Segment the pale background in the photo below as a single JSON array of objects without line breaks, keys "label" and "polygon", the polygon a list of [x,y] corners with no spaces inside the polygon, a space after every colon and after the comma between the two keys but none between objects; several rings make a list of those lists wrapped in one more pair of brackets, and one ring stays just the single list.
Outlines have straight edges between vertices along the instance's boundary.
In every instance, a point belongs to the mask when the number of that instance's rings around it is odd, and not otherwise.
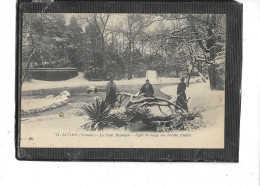
[{"label": "pale background", "polygon": [[260,0],[238,0],[244,4],[244,25],[243,36],[244,40],[243,47],[244,52],[243,57],[242,107],[240,146],[240,163],[148,163],[106,162],[24,162],[15,160],[14,135],[14,118],[15,96],[14,92],[15,80],[15,12],[16,14],[15,6],[16,0],[3,0],[0,5],[0,65],[0,83],[1,87],[0,94],[0,186],[13,185],[45,185],[132,185],[175,185],[180,186],[184,185],[217,186],[243,186],[247,185],[254,186],[259,186],[259,164],[260,156],[259,152],[260,142],[259,136],[260,130],[260,82],[259,73],[260,65],[259,54],[260,50],[259,46],[260,40]]}]

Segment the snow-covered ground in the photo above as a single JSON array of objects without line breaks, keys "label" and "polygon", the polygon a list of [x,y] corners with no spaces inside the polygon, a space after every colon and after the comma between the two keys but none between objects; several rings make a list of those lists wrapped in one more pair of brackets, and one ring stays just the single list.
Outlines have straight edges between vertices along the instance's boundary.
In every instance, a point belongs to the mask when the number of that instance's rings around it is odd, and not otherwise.
[{"label": "snow-covered ground", "polygon": [[[195,133],[200,136],[204,135],[206,140],[207,137],[209,140],[214,139],[214,143],[222,143],[224,146],[224,132],[225,106],[225,91],[212,91],[210,88],[209,82],[206,83],[192,84],[186,89],[186,95],[188,99],[190,97],[188,104],[189,110],[195,109],[202,111],[201,113],[203,120],[207,127],[197,131]],[[161,89],[162,92],[170,96],[172,100],[176,100],[176,96],[177,88],[176,86],[166,86]]]},{"label": "snow-covered ground", "polygon": [[[202,114],[204,122],[206,123],[207,127],[193,132],[184,132],[186,134],[191,134],[193,138],[179,138],[161,139],[159,140],[155,138],[151,139],[141,138],[128,138],[120,139],[114,138],[106,139],[107,147],[130,147],[142,148],[141,143],[138,143],[138,139],[143,141],[147,140],[147,147],[153,147],[150,145],[158,143],[158,147],[160,147],[160,143],[164,143],[163,141],[167,142],[169,148],[224,148],[224,91],[211,91],[208,83],[199,83],[197,84],[191,84],[186,91],[187,97],[191,97],[188,104],[189,108],[192,109],[196,107],[203,110]],[[57,137],[57,133],[67,135],[78,134],[87,135],[94,132],[85,131],[79,128],[88,121],[88,117],[84,113],[81,108],[83,103],[75,103],[73,104],[69,103],[71,109],[64,112],[63,118],[58,114],[30,117],[23,116],[21,124],[21,146],[26,147],[91,147],[91,145],[95,143],[94,147],[103,147],[104,140],[100,138],[86,137],[80,138],[69,136],[71,137]],[[175,99],[177,86],[166,86],[161,89],[161,91]],[[131,146],[124,146],[124,144],[129,144]],[[123,131],[123,133],[130,133],[126,131]],[[180,135],[183,132],[179,132]]]},{"label": "snow-covered ground", "polygon": [[27,99],[22,99],[21,102],[21,114],[24,115],[29,114],[42,112],[44,111],[53,109],[64,105],[68,103],[69,101],[70,94],[68,91],[64,91],[55,97],[52,95],[50,95],[45,98]]},{"label": "snow-covered ground", "polygon": [[[190,85],[191,86],[187,87],[186,92],[187,99],[190,97],[188,104],[190,108],[197,107],[216,107],[224,105],[225,100],[225,96],[224,91],[211,91],[210,87],[209,82],[205,82],[207,83],[190,84]],[[161,88],[161,90],[160,91],[170,96],[171,98],[171,100],[176,100],[177,96],[177,86],[168,86]]]},{"label": "snow-covered ground", "polygon": [[[96,86],[105,86],[107,83],[107,81],[89,81],[84,78],[84,74],[80,72],[78,76],[68,80],[60,81],[50,81],[34,80],[34,79],[28,82],[24,82],[22,86],[22,91],[36,90],[43,89],[61,88],[72,87],[77,87]],[[140,84],[140,85],[145,83],[146,78],[136,78],[129,80],[125,79],[121,80],[115,80],[116,85],[133,85]],[[179,78],[170,78],[160,77],[159,76],[158,81],[152,80],[151,83],[156,84],[179,83]],[[190,80],[193,81],[195,80]]]}]

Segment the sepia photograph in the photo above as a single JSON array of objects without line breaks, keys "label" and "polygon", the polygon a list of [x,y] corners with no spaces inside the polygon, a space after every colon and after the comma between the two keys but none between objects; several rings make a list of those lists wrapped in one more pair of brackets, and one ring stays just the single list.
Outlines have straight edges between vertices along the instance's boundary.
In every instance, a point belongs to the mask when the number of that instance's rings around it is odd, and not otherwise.
[{"label": "sepia photograph", "polygon": [[1,63],[1,79],[0,156],[0,185],[24,185],[28,186],[65,185],[130,185],[173,185],[184,186],[190,185],[229,186],[259,185],[260,143],[259,139],[260,81],[256,81],[260,66],[259,59],[260,1],[233,0],[143,1],[99,1],[77,0],[11,0],[1,2]]},{"label": "sepia photograph", "polygon": [[225,79],[226,49],[226,14],[168,14],[70,13],[24,13],[22,21],[21,77],[20,143],[20,147],[49,148],[213,148],[224,149],[225,112]]}]

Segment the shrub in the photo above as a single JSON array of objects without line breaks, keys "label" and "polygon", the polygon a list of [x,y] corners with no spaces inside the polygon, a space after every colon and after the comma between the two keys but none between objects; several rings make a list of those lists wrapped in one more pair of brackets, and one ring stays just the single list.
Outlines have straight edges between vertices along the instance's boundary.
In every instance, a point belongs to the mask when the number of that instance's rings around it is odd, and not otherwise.
[{"label": "shrub", "polygon": [[128,116],[128,120],[132,122],[143,121],[147,120],[148,118],[152,117],[152,115],[150,111],[147,107],[141,107],[137,105],[133,105],[131,106],[126,108],[125,115]]},{"label": "shrub", "polygon": [[149,108],[145,107],[140,107],[140,105],[133,105],[127,108],[124,112],[122,111],[111,113],[112,108],[102,99],[98,98],[94,98],[92,104],[81,107],[86,113],[89,117],[90,121],[83,125],[81,128],[88,130],[102,130],[105,128],[110,128],[117,129],[123,127],[131,126],[132,124],[145,125],[141,130],[145,130],[162,132],[175,131],[186,130],[190,131],[198,129],[205,126],[201,114],[202,110],[194,109],[187,113],[175,112],[170,115],[164,116],[154,116],[151,112]]},{"label": "shrub", "polygon": [[112,114],[110,118],[108,118],[108,121],[110,121],[112,125],[109,126],[112,127],[114,129],[118,129],[122,127],[125,127],[126,130],[129,125],[130,127],[130,122],[128,117],[121,111],[117,111],[119,112],[114,112],[116,113]]},{"label": "shrub", "polygon": [[95,97],[93,100],[92,104],[88,105],[84,105],[82,108],[89,117],[90,121],[80,127],[83,129],[90,130],[102,130],[105,128],[111,128],[115,130],[122,127],[126,127],[130,125],[126,115],[124,113],[120,112],[111,113],[112,109],[104,100],[99,98],[100,97]]},{"label": "shrub", "polygon": [[224,66],[222,66],[220,67],[216,70],[217,75],[216,78],[217,85],[216,86],[216,90],[224,90],[225,88],[225,71]]},{"label": "shrub", "polygon": [[112,108],[111,108],[107,102],[97,97],[95,98],[94,98],[91,104],[86,106],[83,106],[82,108],[86,113],[89,116],[90,122],[87,123],[82,126],[81,128],[89,130],[103,130],[104,127],[113,124],[109,121],[108,120],[111,116],[111,114],[110,113]]},{"label": "shrub", "polygon": [[78,74],[78,69],[74,68],[32,68],[30,69],[29,70],[29,76],[33,79],[48,81],[61,81],[69,79],[77,76]]},{"label": "shrub", "polygon": [[186,130],[190,131],[198,129],[205,126],[202,120],[201,111],[197,109],[196,108],[187,113],[177,112],[172,113],[171,115],[163,116],[154,116],[149,109],[145,107],[141,107],[138,105],[132,105],[126,109],[125,116],[124,120],[131,124],[139,122],[141,122],[146,125],[145,130],[162,132],[175,131]]},{"label": "shrub", "polygon": [[90,74],[88,70],[85,70],[84,73],[84,78],[88,80],[91,80],[91,78]]},{"label": "shrub", "polygon": [[157,121],[156,124],[155,122],[157,131],[161,132],[174,131],[178,131],[183,130],[192,131],[200,128],[205,127],[205,125],[202,119],[200,112],[202,112],[195,109],[188,113],[186,113],[176,112],[173,117],[169,120],[165,121]]},{"label": "shrub", "polygon": [[90,66],[85,67],[84,74],[84,78],[89,79],[87,80],[97,79],[102,80],[104,79],[103,75],[104,77],[104,74],[100,68],[89,65]]}]

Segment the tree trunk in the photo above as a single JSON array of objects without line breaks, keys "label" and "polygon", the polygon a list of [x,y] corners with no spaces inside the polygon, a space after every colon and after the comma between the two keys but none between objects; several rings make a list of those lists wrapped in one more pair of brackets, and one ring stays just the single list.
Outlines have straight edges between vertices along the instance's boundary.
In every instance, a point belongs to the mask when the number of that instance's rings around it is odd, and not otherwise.
[{"label": "tree trunk", "polygon": [[123,43],[122,49],[122,53],[124,53],[125,47],[125,43],[124,36],[123,34],[122,41],[122,45]]},{"label": "tree trunk", "polygon": [[152,44],[150,40],[150,55],[152,55]]},{"label": "tree trunk", "polygon": [[217,85],[217,81],[216,67],[214,63],[215,55],[215,48],[214,50],[215,43],[214,34],[213,36],[214,23],[216,19],[216,15],[212,15],[212,17],[209,15],[208,14],[207,21],[207,27],[208,25],[207,32],[208,40],[206,40],[206,46],[205,46],[200,38],[198,33],[195,28],[192,16],[189,16],[189,19],[193,27],[192,27],[197,39],[197,41],[202,50],[203,50],[210,55],[209,59],[212,64],[209,64],[208,71],[209,76],[210,86],[212,90],[215,90]]},{"label": "tree trunk", "polygon": [[132,74],[130,68],[128,71],[128,80],[132,79]]},{"label": "tree trunk", "polygon": [[131,52],[132,44],[130,40],[129,43],[129,54],[128,67],[128,79],[132,79],[131,66]]},{"label": "tree trunk", "polygon": [[216,89],[217,82],[216,81],[216,66],[213,64],[209,66],[208,69],[209,76],[210,86],[211,89],[214,90]]},{"label": "tree trunk", "polygon": [[189,72],[187,82],[187,87],[189,87],[190,79],[191,74]]},{"label": "tree trunk", "polygon": [[142,38],[142,57],[144,57],[144,42]]},{"label": "tree trunk", "polygon": [[176,67],[175,71],[176,73],[176,77],[179,78],[180,76],[179,75],[179,71]]}]

